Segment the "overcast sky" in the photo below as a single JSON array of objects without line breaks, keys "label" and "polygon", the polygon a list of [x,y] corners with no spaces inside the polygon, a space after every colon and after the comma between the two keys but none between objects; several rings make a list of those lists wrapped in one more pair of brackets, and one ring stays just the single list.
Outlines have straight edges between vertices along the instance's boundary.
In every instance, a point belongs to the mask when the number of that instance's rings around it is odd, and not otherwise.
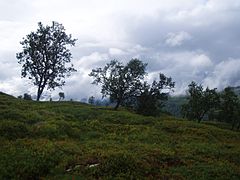
[{"label": "overcast sky", "polygon": [[[189,83],[193,80],[206,86],[221,88],[228,86],[240,86],[240,0],[117,0],[0,0],[0,90],[16,96],[24,93],[37,94],[31,83],[21,78],[21,67],[17,62],[16,53],[21,51],[20,41],[28,34],[38,28],[37,23],[41,21],[45,25],[50,25],[52,21],[56,21],[64,25],[67,33],[78,39],[75,47],[71,48],[73,56],[72,61],[78,71],[66,80],[66,85],[62,89],[57,89],[51,93],[53,97],[60,91],[64,91],[67,98],[72,98],[76,100],[91,96],[99,96],[99,89],[91,84],[92,79],[88,75],[92,68],[99,67],[114,59],[126,62],[132,58],[137,58],[148,63],[148,79],[151,80],[158,77],[159,72],[172,77],[176,84],[175,94],[184,93]],[[49,96],[49,92],[44,94]]]}]

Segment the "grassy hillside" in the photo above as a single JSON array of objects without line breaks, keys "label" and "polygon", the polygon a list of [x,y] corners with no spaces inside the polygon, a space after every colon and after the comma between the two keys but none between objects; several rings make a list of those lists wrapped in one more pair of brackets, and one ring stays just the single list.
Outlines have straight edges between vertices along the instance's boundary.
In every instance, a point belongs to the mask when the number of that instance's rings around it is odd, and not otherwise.
[{"label": "grassy hillside", "polygon": [[145,117],[122,110],[118,111],[95,107],[75,102],[37,102],[20,100],[1,93],[0,96],[0,179],[87,179],[109,179],[113,178],[128,179],[240,179],[240,133],[228,130],[223,128],[218,128],[219,124],[199,124],[195,122],[180,120],[167,116],[159,118]]}]

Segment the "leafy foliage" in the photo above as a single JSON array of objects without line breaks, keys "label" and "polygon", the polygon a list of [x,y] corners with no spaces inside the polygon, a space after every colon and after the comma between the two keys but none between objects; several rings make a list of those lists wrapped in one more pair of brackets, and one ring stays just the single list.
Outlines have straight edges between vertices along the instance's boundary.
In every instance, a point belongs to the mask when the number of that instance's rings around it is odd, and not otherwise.
[{"label": "leafy foliage", "polygon": [[172,79],[167,77],[161,73],[159,75],[159,81],[154,80],[150,86],[144,79],[146,72],[145,70],[147,65],[141,61],[137,59],[132,59],[125,66],[121,63],[116,60],[112,61],[103,68],[93,69],[89,75],[95,78],[92,84],[102,84],[102,91],[103,97],[110,96],[110,100],[116,103],[115,110],[121,105],[136,110],[137,113],[144,115],[148,115],[155,116],[159,114],[161,109],[163,106],[163,102],[168,99],[168,95],[169,91],[171,91],[175,84]]},{"label": "leafy foliage", "polygon": [[189,87],[188,94],[189,92],[188,102],[182,106],[182,111],[183,115],[189,119],[193,119],[198,120],[199,123],[209,111],[217,107],[220,101],[218,93],[217,94],[216,89],[212,89],[206,88],[206,90],[203,89],[202,85],[199,85],[194,82],[193,81],[190,85],[189,83]]},{"label": "leafy foliage", "polygon": [[109,63],[103,68],[101,68],[93,69],[91,73],[88,75],[94,78],[93,84],[101,84],[102,88],[101,92],[103,96],[103,97],[110,96],[111,101],[116,103],[115,109],[127,102],[130,98],[135,97],[138,93],[139,95],[139,90],[141,86],[141,81],[144,77],[146,74],[145,69],[147,65],[148,64],[145,64],[141,61],[137,59],[132,59],[125,65],[124,65],[116,60],[113,60]]},{"label": "leafy foliage", "polygon": [[201,85],[198,85],[194,82],[192,82],[189,86],[189,91],[188,89],[189,94],[188,101],[187,103],[182,105],[182,114],[189,119],[197,119],[199,123],[206,115],[208,120],[214,120],[224,122],[231,124],[232,124],[232,128],[233,130],[236,125],[237,130],[238,129],[240,128],[240,100],[234,91],[234,88],[230,87],[225,88],[223,92],[218,93],[217,91],[216,93],[216,88],[214,89],[205,88],[207,89],[205,91]]},{"label": "leafy foliage", "polygon": [[230,87],[226,87],[221,95],[221,103],[219,109],[219,113],[218,118],[220,121],[224,121],[232,124],[232,128],[233,130],[234,126],[238,124],[238,129],[240,125],[240,101],[238,98],[238,97]]},{"label": "leafy foliage", "polygon": [[95,98],[96,97],[93,96],[89,97],[88,102],[89,104],[93,105],[95,102]]},{"label": "leafy foliage", "polygon": [[137,98],[137,105],[136,109],[139,114],[156,116],[157,115],[161,112],[160,111],[164,105],[164,103],[163,102],[167,100],[169,91],[171,91],[173,87],[174,89],[175,82],[172,82],[172,78],[169,78],[164,75],[165,74],[160,73],[159,76],[159,81],[154,80],[151,86],[149,85],[145,82],[143,85],[141,94]]},{"label": "leafy foliage", "polygon": [[28,100],[32,100],[32,98],[30,94],[24,93],[23,98],[23,99]]},{"label": "leafy foliage", "polygon": [[38,87],[37,96],[37,100],[39,100],[44,89],[46,87],[49,89],[54,89],[54,88],[63,86],[66,82],[64,80],[65,76],[69,76],[71,72],[75,71],[72,64],[70,67],[66,67],[66,64],[70,63],[71,58],[71,54],[67,46],[74,46],[76,39],[72,39],[71,35],[66,35],[63,25],[56,22],[52,22],[52,26],[44,26],[40,21],[38,24],[38,28],[36,32],[32,32],[24,38],[22,42],[20,42],[23,47],[23,51],[17,54],[16,56],[22,66],[22,77],[27,77],[32,80],[34,85]]},{"label": "leafy foliage", "polygon": [[62,100],[66,99],[65,98],[65,96],[64,92],[59,92],[59,101]]}]

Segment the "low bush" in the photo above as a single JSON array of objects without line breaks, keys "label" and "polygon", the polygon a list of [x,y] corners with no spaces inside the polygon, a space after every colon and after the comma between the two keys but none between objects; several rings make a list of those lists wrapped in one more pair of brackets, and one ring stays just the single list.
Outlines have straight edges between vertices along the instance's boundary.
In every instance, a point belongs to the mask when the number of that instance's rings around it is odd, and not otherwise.
[{"label": "low bush", "polygon": [[0,136],[4,137],[10,140],[13,140],[19,138],[24,138],[28,136],[29,135],[29,131],[27,126],[24,123],[16,121],[10,120],[0,120]]}]

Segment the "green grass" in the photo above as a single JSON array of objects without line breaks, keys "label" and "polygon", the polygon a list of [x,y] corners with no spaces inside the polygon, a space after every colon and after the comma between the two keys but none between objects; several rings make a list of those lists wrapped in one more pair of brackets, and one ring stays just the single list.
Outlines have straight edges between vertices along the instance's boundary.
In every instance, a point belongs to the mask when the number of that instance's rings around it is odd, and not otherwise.
[{"label": "green grass", "polygon": [[232,131],[217,123],[199,123],[184,120],[165,115],[159,118],[147,117],[142,116],[123,110],[116,111],[106,108],[101,108],[75,102],[37,102],[21,100],[2,93],[0,93],[0,179],[93,179],[207,179],[240,179],[240,132]]}]

